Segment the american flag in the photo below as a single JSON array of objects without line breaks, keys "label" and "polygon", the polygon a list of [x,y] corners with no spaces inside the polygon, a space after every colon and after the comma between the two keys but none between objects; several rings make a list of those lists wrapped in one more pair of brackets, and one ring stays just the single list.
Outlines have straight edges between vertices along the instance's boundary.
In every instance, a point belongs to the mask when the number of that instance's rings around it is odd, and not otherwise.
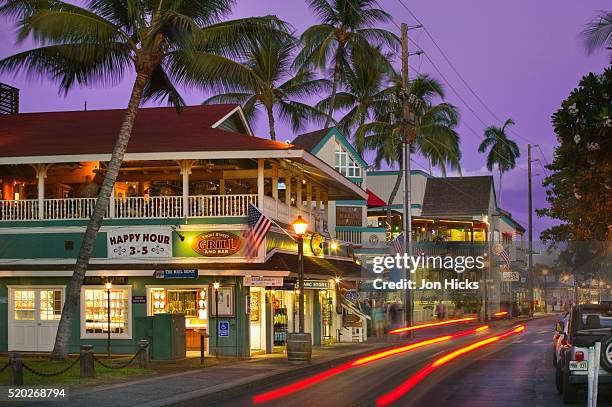
[{"label": "american flag", "polygon": [[392,240],[393,250],[394,248],[395,253],[404,253],[404,240],[403,233],[400,233],[396,238]]},{"label": "american flag", "polygon": [[259,248],[265,237],[272,225],[272,221],[264,215],[253,205],[249,203],[248,214],[248,220],[247,222],[249,227],[245,232],[243,236],[246,242],[246,251],[247,257],[251,258],[256,256]]},{"label": "american flag", "polygon": [[511,264],[510,257],[508,251],[504,248],[500,253],[500,257],[505,261],[508,271],[512,270],[511,269]]}]

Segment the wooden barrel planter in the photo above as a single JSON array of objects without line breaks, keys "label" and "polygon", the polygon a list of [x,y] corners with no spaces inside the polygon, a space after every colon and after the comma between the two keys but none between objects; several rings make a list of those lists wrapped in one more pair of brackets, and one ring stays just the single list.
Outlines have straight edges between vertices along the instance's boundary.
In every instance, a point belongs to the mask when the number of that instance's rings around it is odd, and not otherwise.
[{"label": "wooden barrel planter", "polygon": [[312,342],[310,333],[289,333],[287,336],[287,353],[288,361],[294,363],[310,363],[312,352]]}]

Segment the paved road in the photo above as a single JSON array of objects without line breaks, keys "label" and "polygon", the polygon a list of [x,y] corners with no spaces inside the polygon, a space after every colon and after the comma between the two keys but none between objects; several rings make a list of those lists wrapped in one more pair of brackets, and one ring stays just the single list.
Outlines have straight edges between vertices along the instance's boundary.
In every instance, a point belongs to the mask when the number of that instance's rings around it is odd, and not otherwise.
[{"label": "paved road", "polygon": [[[555,317],[549,317],[528,322],[524,332],[459,357],[428,376],[394,404],[399,406],[454,407],[474,406],[479,407],[534,407],[563,406],[562,401],[554,386],[554,370],[551,363],[551,340]],[[345,371],[294,393],[260,405],[265,406],[307,406],[311,407],[373,406],[378,397],[394,389],[426,365],[453,350],[493,335],[492,330],[436,344]],[[252,406],[252,397],[293,382],[300,379],[293,378],[287,382],[258,388],[231,399],[226,399],[216,403],[216,407]],[[600,392],[599,406],[612,406],[612,391]],[[582,393],[586,401],[586,392]]]}]

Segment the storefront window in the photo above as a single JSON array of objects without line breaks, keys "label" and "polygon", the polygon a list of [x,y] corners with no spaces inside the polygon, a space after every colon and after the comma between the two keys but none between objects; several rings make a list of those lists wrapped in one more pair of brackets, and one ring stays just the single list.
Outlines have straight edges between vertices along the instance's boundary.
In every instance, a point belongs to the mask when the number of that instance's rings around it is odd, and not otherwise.
[{"label": "storefront window", "polygon": [[62,306],[62,290],[42,290],[40,293],[40,319],[49,321],[50,320],[60,320],[61,316]]},{"label": "storefront window", "polygon": [[17,290],[14,292],[15,314],[15,320],[35,320],[35,290]]},{"label": "storefront window", "polygon": [[285,304],[284,297],[284,291],[278,291],[273,294],[274,320],[274,346],[281,346],[286,344],[288,327],[288,319],[287,308]]},{"label": "storefront window", "polygon": [[[108,311],[107,290],[101,287],[99,288],[84,288],[82,298],[84,298],[83,304],[84,310],[83,309],[85,323],[83,337],[101,337],[108,334]],[[129,338],[130,334],[129,328],[130,300],[130,287],[112,287],[110,294],[110,333],[116,337],[125,337]]]},{"label": "storefront window", "polygon": [[151,314],[166,313],[180,313],[185,314],[186,327],[191,328],[206,327],[208,318],[207,297],[207,291],[205,286],[201,288],[171,289],[165,288],[152,288],[150,292],[150,305]]}]

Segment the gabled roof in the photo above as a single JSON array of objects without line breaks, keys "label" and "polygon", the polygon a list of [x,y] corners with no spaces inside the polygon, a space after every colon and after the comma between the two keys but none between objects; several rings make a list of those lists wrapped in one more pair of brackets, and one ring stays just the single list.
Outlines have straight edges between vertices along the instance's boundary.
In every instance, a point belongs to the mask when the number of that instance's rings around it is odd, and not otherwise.
[{"label": "gabled roof", "polygon": [[[102,154],[111,152],[125,113],[125,109],[105,110],[32,113],[0,116],[0,149],[2,157],[60,156]],[[245,134],[216,128],[234,113],[240,114],[240,108],[235,105],[184,106],[179,115],[173,107],[141,108],[137,114],[132,135],[127,149],[127,153],[146,153],[200,151],[265,150],[280,150],[292,148],[288,144],[255,137]]]},{"label": "gabled roof", "polygon": [[330,129],[326,128],[324,129],[317,130],[299,135],[293,140],[292,144],[307,151],[311,152],[321,141],[325,136],[329,133]]},{"label": "gabled roof", "polygon": [[472,177],[462,177],[428,178],[427,180],[422,210],[422,216],[431,216],[439,214],[455,213],[462,214],[480,214],[488,212],[491,194],[493,187],[493,176],[474,176]]},{"label": "gabled roof", "polygon": [[501,208],[498,208],[499,213],[501,217],[501,219],[508,223],[511,226],[517,231],[521,233],[525,232],[527,230],[519,223],[513,218],[511,213]]},{"label": "gabled roof", "polygon": [[337,128],[333,127],[334,128],[325,128],[300,135],[293,140],[292,144],[300,148],[302,148],[314,155],[320,150],[331,137],[336,136],[336,138],[342,145],[361,166],[363,169],[367,169],[368,165],[347,139]]}]

